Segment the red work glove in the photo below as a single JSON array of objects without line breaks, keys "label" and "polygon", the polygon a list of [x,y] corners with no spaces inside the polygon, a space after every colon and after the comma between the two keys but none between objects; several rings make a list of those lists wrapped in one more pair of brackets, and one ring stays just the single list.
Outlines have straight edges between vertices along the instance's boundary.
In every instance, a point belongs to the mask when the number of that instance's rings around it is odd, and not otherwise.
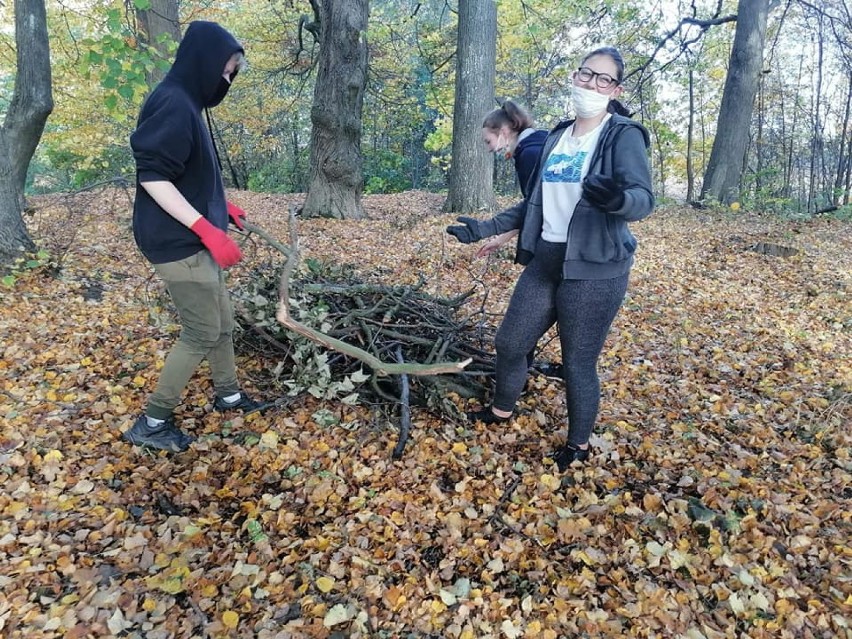
[{"label": "red work glove", "polygon": [[232,223],[240,230],[244,230],[243,220],[246,218],[246,214],[244,210],[229,201],[226,203],[227,207],[227,211]]},{"label": "red work glove", "polygon": [[198,235],[201,241],[211,254],[216,263],[222,268],[227,268],[237,263],[242,257],[240,249],[236,243],[228,237],[226,233],[220,229],[214,226],[204,217],[201,217],[189,228]]}]

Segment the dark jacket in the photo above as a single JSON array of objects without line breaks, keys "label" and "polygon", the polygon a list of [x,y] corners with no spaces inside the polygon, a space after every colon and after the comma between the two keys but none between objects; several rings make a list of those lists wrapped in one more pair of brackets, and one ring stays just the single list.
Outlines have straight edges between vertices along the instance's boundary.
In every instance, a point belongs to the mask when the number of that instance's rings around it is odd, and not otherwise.
[{"label": "dark jacket", "polygon": [[516,172],[523,197],[527,197],[530,190],[530,180],[537,165],[542,148],[549,132],[545,130],[535,130],[534,132],[525,137],[517,143],[513,155]]},{"label": "dark jacket", "polygon": [[[600,173],[617,178],[625,185],[624,205],[617,211],[607,212],[597,208],[584,198],[579,201],[574,211],[569,225],[565,259],[563,265],[563,279],[609,279],[627,273],[631,268],[637,243],[626,223],[642,219],[651,213],[655,204],[647,155],[650,139],[646,129],[640,124],[626,117],[613,115],[605,124],[589,164],[589,174]],[[531,180],[532,188],[524,200],[500,213],[490,220],[479,223],[483,238],[516,229],[520,229],[516,262],[527,265],[532,259],[542,230],[543,214],[541,176],[541,162],[538,162]],[[548,134],[540,158],[547,158],[560,138],[573,121],[561,123]]]},{"label": "dark jacket", "polygon": [[133,219],[134,236],[141,251],[153,264],[179,260],[199,252],[204,248],[198,236],[163,210],[140,185],[144,182],[171,181],[196,210],[218,228],[227,230],[228,220],[225,197],[220,171],[210,135],[202,116],[202,109],[217,105],[227,92],[228,85],[221,75],[231,55],[244,50],[235,38],[222,27],[213,22],[195,21],[190,24],[179,46],[174,63],[166,76],[145,101],[130,141],[137,167],[137,185]]}]

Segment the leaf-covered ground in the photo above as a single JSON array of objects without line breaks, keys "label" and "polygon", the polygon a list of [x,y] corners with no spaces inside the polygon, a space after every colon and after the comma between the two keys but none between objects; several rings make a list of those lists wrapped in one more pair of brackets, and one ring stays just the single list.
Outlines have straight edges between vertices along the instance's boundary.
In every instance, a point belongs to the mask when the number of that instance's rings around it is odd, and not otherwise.
[{"label": "leaf-covered ground", "polygon": [[[183,426],[200,437],[187,454],[153,455],[128,446],[119,436],[141,409],[177,331],[161,288],[132,243],[127,195],[122,191],[44,199],[27,219],[34,236],[61,261],[61,269],[23,269],[13,289],[2,288],[0,392],[0,635],[7,637],[508,637],[841,637],[850,635],[850,469],[852,367],[851,226],[835,221],[785,222],[763,217],[666,209],[633,226],[641,244],[628,296],[602,355],[603,406],[591,461],[560,475],[546,456],[564,434],[564,401],[560,384],[537,377],[522,400],[520,416],[502,428],[443,421],[415,411],[413,436],[401,461],[391,461],[396,426],[372,408],[304,400],[263,416],[229,419],[211,411],[212,390],[204,371],[193,380],[181,413]],[[446,240],[440,195],[411,193],[364,198],[369,221],[300,221],[303,256],[349,262],[370,276],[399,283],[427,277],[431,290],[445,295],[473,287],[495,314],[503,309],[520,269],[505,258],[471,262],[472,248]],[[288,197],[235,193],[252,220],[285,241]],[[233,270],[234,283],[274,252],[252,238],[243,247],[248,258]],[[243,358],[239,365],[248,390],[255,390],[275,363]],[[763,241],[800,249],[795,257],[774,257],[748,250]]]}]

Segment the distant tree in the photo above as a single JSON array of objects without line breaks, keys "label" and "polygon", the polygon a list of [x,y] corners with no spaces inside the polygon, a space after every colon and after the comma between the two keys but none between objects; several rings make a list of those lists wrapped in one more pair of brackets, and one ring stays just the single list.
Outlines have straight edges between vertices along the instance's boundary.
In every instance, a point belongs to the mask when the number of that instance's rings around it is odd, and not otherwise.
[{"label": "distant tree", "polygon": [[[169,51],[164,48],[170,43],[177,44],[181,38],[178,7],[178,0],[150,0],[142,6],[148,7],[140,10],[140,3],[134,3],[137,23],[137,33],[142,43],[157,50],[159,57],[166,57]],[[154,65],[147,72],[148,85],[152,88],[164,77],[165,71],[163,67]]]},{"label": "distant tree", "polygon": [[23,222],[22,215],[25,206],[24,187],[28,167],[41,137],[47,119],[53,108],[49,46],[44,0],[14,0],[16,54],[16,72],[14,90],[0,133],[0,262],[7,263],[18,254],[35,248]]},{"label": "distant tree", "polygon": [[713,199],[728,204],[738,199],[745,156],[747,150],[754,103],[763,67],[763,54],[768,15],[772,0],[739,0],[736,23],[736,29],[720,109],[713,146],[704,177],[701,194],[702,199]]},{"label": "distant tree", "polygon": [[480,210],[492,210],[495,206],[493,191],[493,160],[481,139],[481,126],[484,115],[493,108],[496,58],[497,23],[497,10],[495,0],[459,0],[456,79],[453,120],[452,162],[449,175],[449,194],[443,209],[449,212],[469,213]]},{"label": "distant tree", "polygon": [[312,127],[308,192],[302,211],[304,217],[363,218],[361,199],[363,185],[361,144],[362,110],[367,74],[367,41],[366,36],[369,7],[368,0],[312,0],[316,22],[312,27],[319,30],[320,49],[311,115]]}]

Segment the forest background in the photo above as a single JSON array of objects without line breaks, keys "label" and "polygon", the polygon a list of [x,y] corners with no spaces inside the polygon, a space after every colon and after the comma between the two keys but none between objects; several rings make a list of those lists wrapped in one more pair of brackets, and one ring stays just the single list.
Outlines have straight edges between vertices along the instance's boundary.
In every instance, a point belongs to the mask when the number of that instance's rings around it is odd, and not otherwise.
[{"label": "forest background", "polygon": [[[603,43],[619,47],[627,61],[626,102],[652,134],[652,158],[656,191],[661,200],[696,200],[716,134],[716,125],[731,54],[738,7],[732,2],[639,2],[551,3],[531,1],[497,3],[497,50],[494,100],[513,98],[533,112],[539,127],[549,128],[568,115],[570,76],[583,53]],[[738,194],[727,200],[764,211],[808,214],[849,203],[852,101],[849,6],[844,2],[743,2],[739,12],[768,11],[763,58]],[[140,106],[159,68],[167,68],[178,31],[161,26],[153,42],[146,42],[140,15],[178,15],[177,2],[61,2],[48,5],[48,18],[55,105],[27,178],[28,193],[66,191],[133,172],[127,140]],[[360,147],[363,157],[363,187],[366,194],[446,189],[452,149],[457,13],[452,3],[394,1],[370,3],[367,26],[368,66]],[[266,192],[305,192],[308,186],[312,107],[318,45],[310,30],[316,16],[307,2],[282,1],[232,3],[183,1],[178,8],[181,25],[193,19],[217,19],[239,36],[248,51],[249,66],[236,83],[227,101],[214,111],[214,126],[231,186]],[[0,7],[6,27],[0,35],[0,111],[9,106],[15,75],[12,2]],[[499,194],[516,192],[511,162],[496,162],[494,183]]]},{"label": "forest background", "polygon": [[[241,378],[253,392],[286,400],[267,414],[236,418],[212,412],[209,379],[196,376],[179,411],[182,426],[199,437],[188,453],[171,456],[145,453],[121,441],[121,433],[140,412],[179,329],[165,292],[134,245],[130,228],[133,163],[126,143],[142,101],[174,53],[167,31],[196,19],[217,19],[244,41],[250,63],[212,119],[231,198],[280,244],[289,241],[287,211],[303,205],[311,174],[319,50],[316,19],[322,7],[366,10],[367,2],[60,1],[46,7],[53,107],[27,175],[23,221],[39,252],[10,263],[0,289],[0,634],[9,637],[376,637],[526,637],[832,638],[850,635],[850,423],[852,419],[852,303],[850,275],[850,12],[846,2],[539,2],[370,2],[362,128],[356,142],[364,163],[353,186],[363,204],[363,219],[297,219],[303,260],[293,282],[334,289],[320,278],[345,272],[366,285],[397,285],[443,298],[473,291],[460,315],[480,331],[485,351],[520,271],[508,252],[477,262],[470,247],[447,241],[453,164],[473,173],[484,170],[505,204],[518,193],[510,162],[491,162],[478,138],[482,112],[463,113],[467,129],[459,132],[457,73],[464,36],[488,34],[486,21],[466,29],[470,6],[494,10],[495,83],[479,104],[489,110],[503,96],[521,101],[545,128],[566,117],[570,75],[584,51],[603,43],[620,47],[628,63],[627,102],[652,133],[651,159],[660,207],[634,229],[641,244],[628,295],[602,355],[602,408],[590,463],[559,474],[546,454],[564,438],[565,394],[558,380],[532,375],[515,420],[500,430],[469,423],[459,415],[481,400],[445,392],[443,406],[412,409],[410,439],[401,458],[392,457],[402,421],[397,403],[368,401],[367,366],[335,378],[329,371],[342,358],[284,332],[273,317],[282,252],[255,234],[239,236],[245,258],[229,272],[243,330],[238,331]],[[0,2],[0,110],[7,115],[0,141],[6,143],[17,86],[13,11],[41,2]],[[743,135],[719,123],[730,81],[748,67],[754,74]],[[741,141],[734,189],[703,196],[714,147]],[[764,12],[767,21],[758,56],[734,56],[740,26]],[[290,300],[299,318],[321,327],[328,315],[300,293]],[[287,354],[257,354],[255,325],[273,332]],[[480,151],[482,164],[458,162],[456,144],[463,135]],[[556,361],[559,341],[548,335],[541,354]],[[7,175],[8,156],[0,153],[0,188]],[[8,218],[0,209],[0,242]]]}]

